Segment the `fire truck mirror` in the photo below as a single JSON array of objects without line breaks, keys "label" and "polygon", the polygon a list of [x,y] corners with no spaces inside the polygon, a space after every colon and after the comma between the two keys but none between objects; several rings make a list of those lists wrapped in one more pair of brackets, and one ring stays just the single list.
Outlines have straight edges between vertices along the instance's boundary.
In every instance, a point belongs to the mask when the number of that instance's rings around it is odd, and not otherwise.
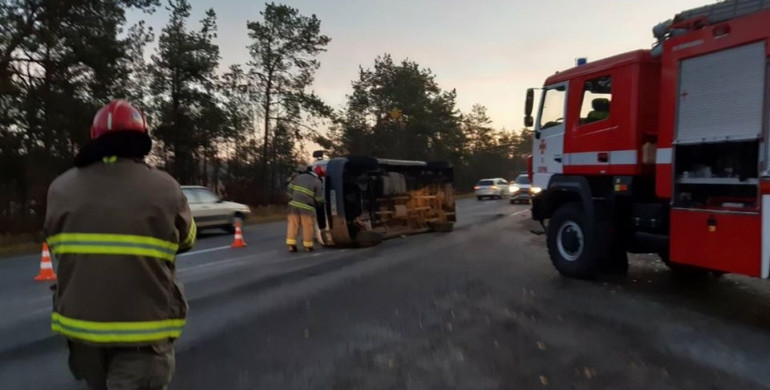
[{"label": "fire truck mirror", "polygon": [[[530,119],[524,121],[531,121],[532,111],[533,111],[534,93],[534,89],[531,88],[527,90],[525,104],[525,116]],[[529,125],[525,125],[528,126],[532,126],[530,123]]]},{"label": "fire truck mirror", "polygon": [[534,121],[532,116],[530,115],[524,117],[524,126],[527,127],[531,127],[534,125]]}]

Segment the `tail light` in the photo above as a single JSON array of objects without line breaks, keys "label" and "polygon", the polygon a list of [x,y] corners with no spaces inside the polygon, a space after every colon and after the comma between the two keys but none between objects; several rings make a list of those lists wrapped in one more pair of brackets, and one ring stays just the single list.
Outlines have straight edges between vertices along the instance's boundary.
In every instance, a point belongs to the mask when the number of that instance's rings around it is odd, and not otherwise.
[{"label": "tail light", "polygon": [[476,186],[475,185],[474,190],[479,190],[481,187],[480,186]]}]

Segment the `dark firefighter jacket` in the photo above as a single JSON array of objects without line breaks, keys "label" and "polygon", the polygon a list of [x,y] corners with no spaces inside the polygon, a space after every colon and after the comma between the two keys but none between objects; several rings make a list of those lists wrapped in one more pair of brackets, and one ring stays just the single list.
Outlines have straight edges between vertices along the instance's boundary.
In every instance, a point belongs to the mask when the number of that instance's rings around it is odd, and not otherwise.
[{"label": "dark firefighter jacket", "polygon": [[52,330],[72,340],[99,345],[147,345],[178,338],[185,324],[187,304],[175,275],[175,254],[191,249],[197,233],[187,201],[178,184],[170,175],[132,159],[117,159],[113,157],[83,167],[71,169],[57,178],[49,188],[45,232],[51,252],[58,260],[58,284],[55,291],[52,318]]},{"label": "dark firefighter jacket", "polygon": [[315,204],[323,202],[323,186],[321,181],[313,174],[306,172],[298,175],[291,181],[288,187],[288,193],[291,198],[289,205],[292,209],[296,209],[302,213],[311,214],[315,215]]}]

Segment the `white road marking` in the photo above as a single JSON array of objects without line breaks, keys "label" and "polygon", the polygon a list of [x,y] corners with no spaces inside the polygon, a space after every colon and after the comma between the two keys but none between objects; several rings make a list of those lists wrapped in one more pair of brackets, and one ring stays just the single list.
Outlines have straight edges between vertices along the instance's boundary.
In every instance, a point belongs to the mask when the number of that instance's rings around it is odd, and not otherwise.
[{"label": "white road marking", "polygon": [[184,253],[177,256],[175,257],[183,257],[212,252],[231,248],[228,244],[227,246],[223,246],[219,247],[211,248],[200,250],[189,252]]},{"label": "white road marking", "polygon": [[[214,267],[218,269],[225,268],[235,265],[243,260],[249,259],[255,261],[276,256],[279,252],[276,250],[264,252],[249,255],[223,259],[218,261],[206,263],[185,268],[182,268],[177,271],[178,276],[191,272],[198,271]],[[314,257],[322,256],[329,253],[323,252],[317,252],[301,255],[296,255],[288,257],[280,257],[272,261],[267,262],[262,264],[267,265]],[[343,249],[333,252],[336,253],[342,253],[347,251]]]},{"label": "white road marking", "polygon": [[526,209],[522,210],[509,214],[509,216],[515,216],[523,214],[530,211],[530,209]]},{"label": "white road marking", "polygon": [[219,267],[246,259],[260,259],[266,255],[270,255],[277,254],[278,251],[274,250],[273,251],[257,253],[253,253],[249,255],[241,256],[237,257],[227,258],[220,260],[183,268],[180,268],[177,272],[178,276],[189,272],[196,271],[213,267]]}]

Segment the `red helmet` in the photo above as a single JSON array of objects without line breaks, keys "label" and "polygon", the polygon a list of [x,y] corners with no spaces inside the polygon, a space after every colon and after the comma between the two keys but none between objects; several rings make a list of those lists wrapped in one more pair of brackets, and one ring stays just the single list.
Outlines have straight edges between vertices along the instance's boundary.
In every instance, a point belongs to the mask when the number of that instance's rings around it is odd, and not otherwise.
[{"label": "red helmet", "polygon": [[325,175],[325,168],[320,165],[316,165],[314,169],[313,170],[319,178],[323,178]]},{"label": "red helmet", "polygon": [[136,131],[147,135],[147,125],[144,115],[137,109],[128,102],[124,100],[113,100],[98,111],[94,117],[90,133],[91,140],[97,139],[107,133],[118,131]]}]

